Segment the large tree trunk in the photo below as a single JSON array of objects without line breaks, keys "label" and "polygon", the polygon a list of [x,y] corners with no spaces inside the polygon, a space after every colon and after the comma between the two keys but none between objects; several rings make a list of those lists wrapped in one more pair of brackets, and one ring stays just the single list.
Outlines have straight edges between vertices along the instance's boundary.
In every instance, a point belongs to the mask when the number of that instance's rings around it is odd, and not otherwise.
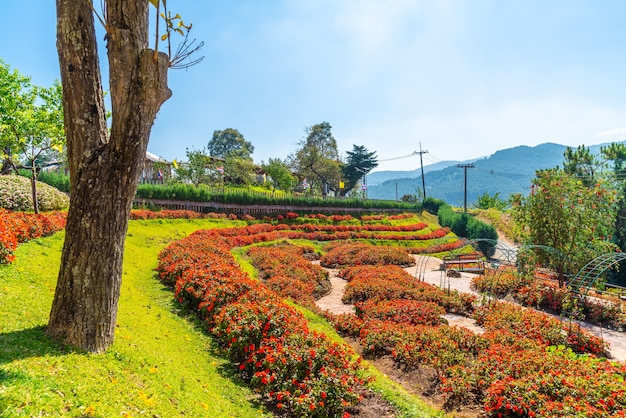
[{"label": "large tree trunk", "polygon": [[91,1],[79,0],[57,0],[57,43],[63,88],[65,124],[71,184],[71,192],[62,262],[48,327],[48,334],[69,344],[91,352],[103,352],[113,341],[121,282],[124,245],[130,211],[147,147],[151,127],[161,104],[172,95],[167,86],[168,57],[163,54],[156,56],[147,47],[148,23],[148,2],[144,0],[107,0],[106,5],[106,32],[109,64],[112,122],[110,137],[108,137]]}]

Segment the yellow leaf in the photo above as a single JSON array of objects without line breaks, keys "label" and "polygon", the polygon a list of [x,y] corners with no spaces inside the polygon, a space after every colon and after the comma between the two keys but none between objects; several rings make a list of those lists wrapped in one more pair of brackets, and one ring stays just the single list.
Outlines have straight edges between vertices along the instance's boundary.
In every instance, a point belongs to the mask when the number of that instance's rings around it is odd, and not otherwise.
[{"label": "yellow leaf", "polygon": [[148,0],[154,7],[158,7],[159,5],[159,0]]},{"label": "yellow leaf", "polygon": [[168,38],[168,34],[166,34],[168,33],[164,34],[161,36],[161,40],[164,41]]}]

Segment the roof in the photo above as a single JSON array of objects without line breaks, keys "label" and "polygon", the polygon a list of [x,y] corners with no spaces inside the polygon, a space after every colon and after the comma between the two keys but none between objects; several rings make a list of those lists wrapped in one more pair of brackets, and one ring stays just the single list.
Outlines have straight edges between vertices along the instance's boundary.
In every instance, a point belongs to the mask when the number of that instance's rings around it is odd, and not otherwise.
[{"label": "roof", "polygon": [[154,154],[147,151],[146,152],[146,159],[152,161],[152,162],[156,162],[169,163],[168,161]]}]

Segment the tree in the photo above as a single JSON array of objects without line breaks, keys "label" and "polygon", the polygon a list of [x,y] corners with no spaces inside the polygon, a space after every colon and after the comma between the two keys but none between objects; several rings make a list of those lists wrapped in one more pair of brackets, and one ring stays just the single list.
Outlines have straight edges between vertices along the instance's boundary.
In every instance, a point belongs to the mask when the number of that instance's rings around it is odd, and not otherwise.
[{"label": "tree", "polygon": [[347,156],[345,164],[342,166],[342,170],[344,181],[344,186],[340,192],[341,196],[344,196],[355,188],[360,180],[373,169],[378,166],[376,151],[370,152],[363,146],[353,145],[352,151],[347,151]]},{"label": "tree", "polygon": [[287,164],[278,158],[270,158],[267,164],[261,164],[268,177],[274,191],[277,188],[286,191],[293,189],[297,183],[297,179],[292,174]]},{"label": "tree", "polygon": [[254,179],[254,174],[256,167],[250,158],[245,158],[239,157],[234,153],[227,156],[224,162],[224,175],[225,179],[228,183],[240,185],[250,185]]},{"label": "tree", "polygon": [[230,128],[223,130],[215,130],[207,148],[210,155],[214,157],[226,158],[230,156],[235,156],[239,158],[250,159],[251,155],[254,151],[254,147],[250,142],[246,141],[243,135],[238,130]]},{"label": "tree", "polygon": [[564,283],[565,273],[575,273],[587,263],[597,256],[615,249],[614,245],[609,242],[613,232],[615,216],[615,191],[601,183],[588,187],[581,181],[561,170],[553,169],[536,172],[537,176],[533,181],[531,195],[524,197],[518,194],[513,197],[513,216],[520,229],[521,236],[525,244],[548,246],[557,250],[560,255],[556,257],[552,254],[545,256],[557,270],[560,285]]},{"label": "tree", "polygon": [[62,94],[61,86],[57,81],[50,89],[31,85],[29,78],[20,75],[17,71],[11,72],[9,67],[0,62],[0,88],[2,95],[0,102],[0,142],[3,153],[3,164],[2,173],[13,169],[17,174],[19,168],[28,168],[31,172],[31,190],[34,212],[39,214],[39,208],[37,194],[37,176],[42,164],[49,160],[52,156],[61,152],[65,141],[63,126]]},{"label": "tree", "polygon": [[499,210],[503,210],[508,206],[508,202],[500,198],[500,192],[496,192],[492,197],[488,192],[486,192],[479,196],[477,202],[474,203],[473,206],[478,209],[489,209],[493,208]]},{"label": "tree", "polygon": [[178,178],[182,181],[188,181],[197,186],[201,183],[207,183],[212,179],[208,170],[210,166],[210,157],[206,154],[205,150],[192,150],[186,149],[187,163],[178,165],[175,169]]},{"label": "tree", "polygon": [[[71,186],[71,192],[61,266],[47,330],[50,336],[87,351],[102,352],[113,342],[121,280],[124,245],[130,211],[139,179],[152,125],[161,106],[172,94],[167,85],[168,68],[179,66],[187,54],[171,56],[148,47],[148,2],[144,0],[104,0],[104,17],[98,16],[106,32],[111,108],[110,134],[107,126],[94,20],[94,6],[91,1],[57,0],[57,44],[63,92],[63,104]],[[168,39],[173,30],[168,23],[164,39]],[[159,6],[157,0],[149,1]]]},{"label": "tree", "polygon": [[36,87],[34,90],[36,99],[40,104],[33,102],[28,110],[21,115],[20,134],[16,135],[21,156],[27,164],[31,171],[30,181],[34,212],[39,214],[39,208],[37,192],[37,180],[39,169],[52,155],[61,153],[65,142],[65,135],[63,125],[62,92],[60,83],[55,83],[50,89]]},{"label": "tree", "polygon": [[590,149],[585,147],[583,144],[575,150],[571,147],[567,147],[564,153],[564,172],[568,174],[579,178],[586,186],[592,186],[595,182],[596,176],[602,165],[595,155],[591,154]]},{"label": "tree", "polygon": [[317,189],[324,197],[329,190],[338,188],[341,177],[341,163],[338,157],[337,143],[331,132],[332,126],[327,122],[321,123],[305,128],[306,138],[299,143],[299,149],[293,154],[289,156],[289,164],[293,171],[297,173],[301,180],[306,179],[311,191]]},{"label": "tree", "polygon": [[18,142],[20,135],[16,135],[17,126],[20,126],[20,119],[19,114],[22,113],[22,109],[27,108],[34,100],[31,83],[29,78],[20,74],[17,70],[13,70],[0,59],[0,150],[2,157],[2,164],[1,173],[5,174],[12,170],[17,173],[18,171],[14,157],[19,151]]}]

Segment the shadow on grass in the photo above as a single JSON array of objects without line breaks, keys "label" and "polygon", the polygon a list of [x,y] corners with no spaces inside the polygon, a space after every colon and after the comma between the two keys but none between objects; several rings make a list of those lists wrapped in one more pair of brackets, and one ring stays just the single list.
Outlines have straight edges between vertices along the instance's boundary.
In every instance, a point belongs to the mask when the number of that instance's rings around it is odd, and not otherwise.
[{"label": "shadow on grass", "polygon": [[0,333],[0,365],[10,363],[17,360],[33,357],[49,356],[64,355],[74,351],[69,347],[55,341],[46,334],[46,326],[41,325],[36,327],[15,331]]}]

